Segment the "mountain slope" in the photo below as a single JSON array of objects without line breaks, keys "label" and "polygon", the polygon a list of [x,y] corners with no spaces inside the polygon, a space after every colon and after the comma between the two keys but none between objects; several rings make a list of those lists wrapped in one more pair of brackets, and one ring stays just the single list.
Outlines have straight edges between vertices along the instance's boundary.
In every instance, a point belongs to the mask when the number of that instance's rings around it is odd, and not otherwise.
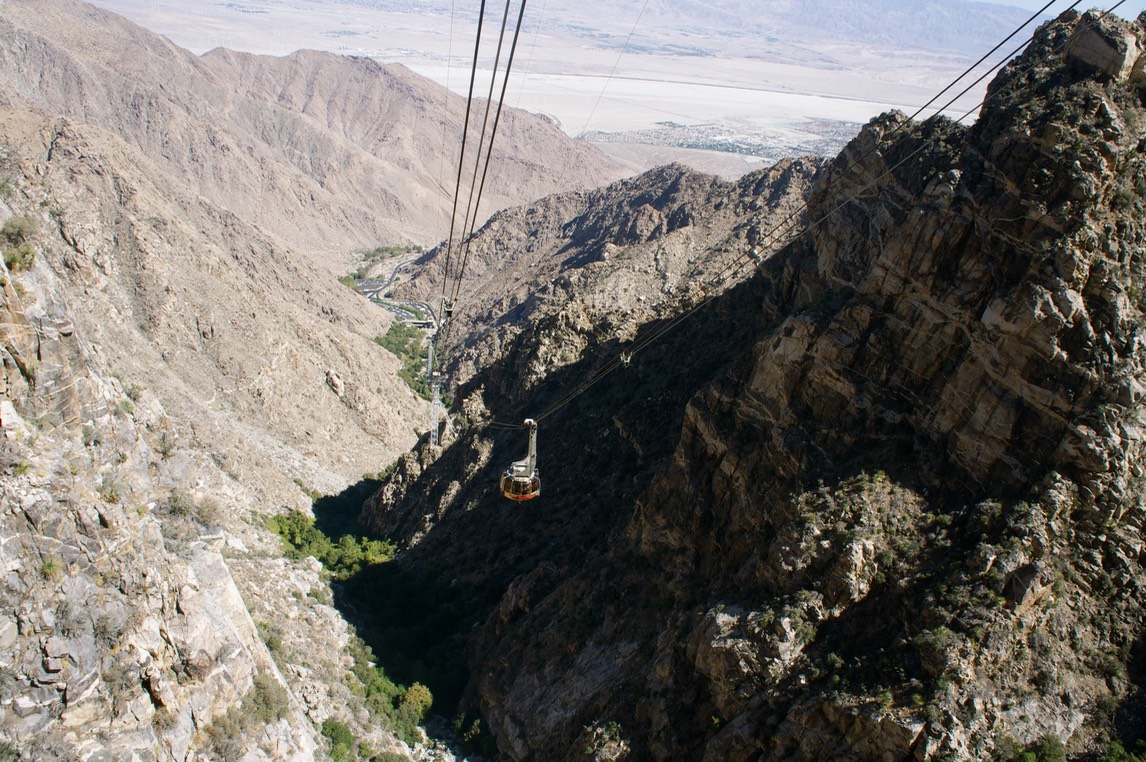
[{"label": "mountain slope", "polygon": [[[1141,738],[1143,595],[1142,535],[1144,263],[1144,26],[1071,13],[1044,27],[1030,49],[999,76],[980,121],[971,128],[940,120],[914,125],[895,113],[878,118],[821,174],[809,200],[810,233],[771,257],[758,276],[727,292],[578,397],[559,402],[618,348],[606,339],[522,393],[511,379],[546,337],[536,334],[460,391],[469,427],[437,462],[406,460],[364,516],[412,545],[390,568],[362,582],[423,590],[453,629],[424,636],[430,654],[464,641],[468,679],[465,707],[509,759],[1014,759],[1024,748],[1100,755]],[[523,447],[522,435],[484,424],[483,401],[498,425],[549,410],[540,430],[542,497],[521,508],[497,495],[497,474]],[[398,633],[381,608],[379,639],[398,643]]]},{"label": "mountain slope", "polygon": [[[43,111],[107,129],[148,154],[188,191],[210,199],[298,251],[342,264],[352,249],[412,241],[430,243],[446,234],[452,183],[465,102],[402,67],[313,52],[300,52],[280,60],[219,51],[200,58],[122,19],[76,0],[15,0],[0,7],[0,74],[9,98],[22,98]],[[571,141],[544,119],[508,109],[501,128],[500,153],[491,170],[487,210],[568,187],[593,186],[620,175],[616,167],[592,148]],[[567,162],[554,167],[536,157],[561,155]]]},{"label": "mountain slope", "polygon": [[449,252],[440,246],[426,253],[395,281],[394,295],[438,304],[442,296],[445,270],[449,262],[449,298],[461,276],[452,321],[442,346],[444,370],[454,384],[465,382],[477,369],[496,363],[522,331],[552,330],[547,349],[531,360],[533,367],[519,367],[524,388],[554,368],[577,361],[590,333],[631,342],[637,327],[659,317],[665,317],[735,284],[749,274],[743,251],[756,246],[763,254],[780,246],[786,236],[764,237],[762,233],[782,223],[795,230],[805,196],[822,162],[811,156],[750,174],[733,184],[676,165],[666,166],[592,192],[555,196],[496,214],[471,240]]}]

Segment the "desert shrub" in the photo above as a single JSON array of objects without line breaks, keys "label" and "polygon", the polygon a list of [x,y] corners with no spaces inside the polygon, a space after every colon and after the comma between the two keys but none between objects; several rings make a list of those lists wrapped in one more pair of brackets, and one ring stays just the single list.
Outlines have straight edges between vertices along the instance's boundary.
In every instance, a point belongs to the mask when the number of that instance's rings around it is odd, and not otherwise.
[{"label": "desert shrub", "polygon": [[30,241],[38,233],[38,226],[35,220],[26,216],[15,216],[8,219],[0,229],[0,240],[10,246],[19,246]]},{"label": "desert shrub", "polygon": [[135,697],[141,688],[138,666],[126,659],[119,658],[102,671],[101,675],[110,695],[114,714],[118,715],[131,699]]},{"label": "desert shrub", "polygon": [[195,519],[204,526],[215,526],[219,524],[223,515],[222,506],[213,496],[207,495],[202,497],[195,505],[194,514]]},{"label": "desert shrub", "polygon": [[176,488],[171,490],[167,498],[166,503],[167,509],[171,514],[179,516],[189,516],[195,509],[195,502],[191,495],[182,489]]},{"label": "desert shrub", "polygon": [[252,687],[244,697],[241,706],[232,706],[225,714],[214,719],[206,731],[212,754],[212,759],[228,762],[237,762],[246,752],[243,738],[252,728],[277,722],[287,715],[289,708],[289,697],[286,689],[267,673],[259,672],[254,678]]},{"label": "desert shrub", "polygon": [[5,263],[10,270],[19,271],[30,269],[35,258],[35,252],[28,243],[37,234],[37,225],[33,219],[23,216],[16,216],[6,221],[0,229],[0,245],[3,249],[3,256]]},{"label": "desert shrub", "polygon": [[169,708],[162,708],[155,712],[152,718],[152,725],[156,732],[161,735],[175,728],[178,723],[179,716]]},{"label": "desert shrub", "polygon": [[117,476],[113,474],[107,474],[102,480],[99,492],[99,496],[102,501],[109,504],[119,502],[124,490],[123,484]]},{"label": "desert shrub", "polygon": [[16,745],[8,741],[0,741],[0,762],[18,762],[20,759],[20,753]]},{"label": "desert shrub", "polygon": [[1047,735],[1039,739],[1030,750],[1034,752],[1037,758],[1038,762],[1065,762],[1066,758],[1065,748],[1063,743],[1057,736]]},{"label": "desert shrub", "polygon": [[39,569],[39,575],[43,580],[51,582],[57,581],[63,575],[63,566],[61,561],[51,554],[43,556]]},{"label": "desert shrub", "polygon": [[73,637],[82,634],[85,620],[69,601],[65,600],[59,603],[55,610],[55,631],[65,637]]},{"label": "desert shrub", "polygon": [[106,648],[111,648],[118,644],[124,632],[125,623],[117,618],[107,614],[102,614],[96,618],[93,624],[93,629],[97,642]]},{"label": "desert shrub", "polygon": [[244,699],[243,706],[246,716],[258,724],[268,724],[276,722],[286,716],[289,709],[289,695],[284,687],[276,680],[265,673],[261,672],[255,676],[253,688]]},{"label": "desert shrub", "polygon": [[261,621],[257,623],[257,627],[260,637],[271,652],[276,653],[282,650],[282,632],[280,628],[265,622]]}]

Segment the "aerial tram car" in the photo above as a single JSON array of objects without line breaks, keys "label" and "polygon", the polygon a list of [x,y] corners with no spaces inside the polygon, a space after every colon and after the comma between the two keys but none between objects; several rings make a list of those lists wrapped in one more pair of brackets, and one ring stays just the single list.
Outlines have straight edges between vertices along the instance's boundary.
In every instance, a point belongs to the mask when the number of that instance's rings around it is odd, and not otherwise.
[{"label": "aerial tram car", "polygon": [[540,481],[536,465],[536,450],[537,422],[532,419],[526,419],[522,426],[528,430],[528,452],[525,458],[514,462],[504,471],[500,480],[500,486],[501,494],[506,498],[520,502],[530,500],[539,496],[540,492]]}]

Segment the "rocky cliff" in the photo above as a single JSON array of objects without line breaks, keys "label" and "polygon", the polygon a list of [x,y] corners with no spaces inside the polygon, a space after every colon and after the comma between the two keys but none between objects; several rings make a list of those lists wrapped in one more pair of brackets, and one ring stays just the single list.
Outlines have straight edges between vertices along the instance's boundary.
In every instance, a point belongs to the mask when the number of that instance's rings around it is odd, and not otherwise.
[{"label": "rocky cliff", "polygon": [[[276,258],[277,248],[218,207],[156,187],[156,167],[105,132],[37,115],[0,109],[2,292],[0,302],[4,392],[0,407],[0,551],[6,582],[0,596],[0,743],[30,759],[77,759],[99,754],[150,759],[234,758],[311,760],[322,752],[316,728],[329,717],[358,724],[364,710],[347,685],[349,626],[333,607],[317,563],[286,561],[264,518],[286,506],[308,509],[307,489],[339,490],[414,438],[399,416],[412,417],[419,405],[393,376],[396,363],[368,340],[386,324],[375,308],[336,283],[309,282],[304,272]],[[366,729],[376,749],[402,748],[383,731]],[[343,455],[336,443],[358,439],[358,461]]]},{"label": "rocky cliff", "polygon": [[[595,337],[575,358],[529,385],[507,383],[547,340],[539,331],[460,391],[469,427],[436,462],[409,460],[370,506],[366,518],[408,543],[388,579],[419,579],[453,628],[432,637],[430,647],[466,646],[465,708],[509,759],[1014,759],[1027,747],[1039,756],[1105,754],[1142,737],[1142,496],[1143,285],[1146,238],[1144,24],[1070,13],[1042,28],[1030,48],[1000,74],[975,125],[881,115],[820,175],[808,199],[806,234],[765,261],[758,275],[712,300],[668,334],[646,323],[635,334],[661,336],[631,362],[573,399],[563,398],[624,345]],[[549,409],[540,432],[542,497],[523,507],[507,504],[496,493],[496,474],[523,447],[523,438],[482,421],[510,422]]]}]

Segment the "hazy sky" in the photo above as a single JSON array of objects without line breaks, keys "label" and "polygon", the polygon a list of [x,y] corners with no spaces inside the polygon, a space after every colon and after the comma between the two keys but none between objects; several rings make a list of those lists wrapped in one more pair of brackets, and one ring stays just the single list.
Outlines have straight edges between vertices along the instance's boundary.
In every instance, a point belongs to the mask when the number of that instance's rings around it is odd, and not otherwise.
[{"label": "hazy sky", "polygon": [[[1133,19],[1146,8],[1146,0],[1128,0],[1119,7],[1116,13],[1124,18]],[[1002,0],[1005,4],[1027,8],[1033,11],[1039,9],[1045,5],[1048,0]],[[1105,10],[1114,6],[1118,0],[1090,0],[1079,5],[1079,9],[1087,9],[1093,7]],[[1053,5],[1049,12],[1053,12],[1069,7],[1071,3],[1061,0]]]}]

